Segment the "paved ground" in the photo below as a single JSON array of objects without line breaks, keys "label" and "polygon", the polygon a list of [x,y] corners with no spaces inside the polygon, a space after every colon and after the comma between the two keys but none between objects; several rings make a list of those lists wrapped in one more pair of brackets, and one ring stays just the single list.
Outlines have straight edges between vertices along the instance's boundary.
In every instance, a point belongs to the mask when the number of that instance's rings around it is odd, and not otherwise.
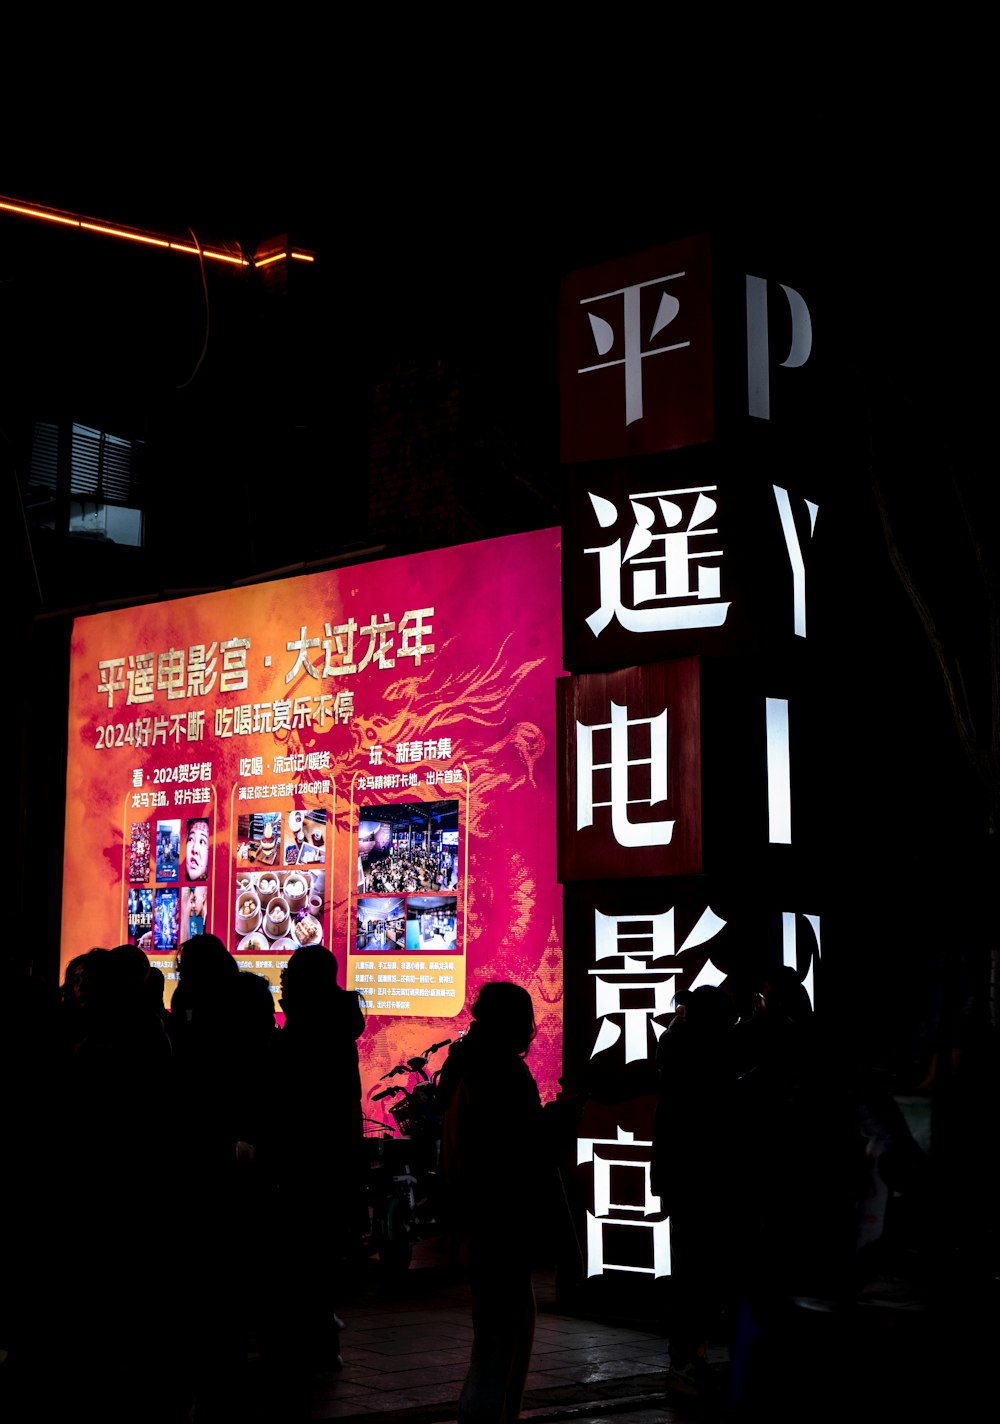
[{"label": "paved ground", "polygon": [[[707,1420],[767,1421],[771,1424],[888,1424],[897,1418],[913,1424],[992,1417],[993,1407],[980,1403],[982,1389],[993,1383],[995,1347],[995,1302],[948,1290],[942,1310],[911,1279],[872,1282],[864,1297],[837,1312],[823,1302],[799,1301],[769,1345],[744,1334],[736,1356],[752,1361],[739,1401],[732,1403],[730,1351],[721,1341],[711,1349],[708,1374],[711,1393],[700,1401],[680,1398],[668,1391],[669,1349],[662,1320],[618,1322],[582,1318],[557,1312],[552,1274],[536,1273],[538,1320],[523,1416],[531,1421],[568,1420],[577,1424],[651,1424],[680,1424]],[[471,1346],[471,1303],[467,1287],[445,1270],[412,1270],[401,1294],[369,1294],[344,1306],[343,1370],[313,1377],[310,1419],[348,1421],[381,1414],[383,1424],[441,1424],[453,1420]]]},{"label": "paved ground", "polygon": [[[662,1320],[585,1318],[557,1311],[552,1274],[535,1276],[539,1311],[524,1416],[532,1424],[687,1424],[691,1421],[766,1421],[773,1424],[945,1424],[992,1418],[996,1339],[996,1284],[980,1271],[975,1289],[968,1273],[923,1298],[910,1281],[881,1282],[862,1300],[832,1312],[801,1301],[766,1343],[743,1334],[734,1348],[735,1366],[721,1343],[710,1352],[710,1397],[692,1401],[668,1393],[668,1346]],[[315,1373],[299,1387],[252,1354],[217,1372],[218,1392],[192,1415],[171,1390],[163,1372],[129,1369],[127,1356],[104,1352],[88,1376],[52,1377],[61,1360],[41,1351],[36,1360],[0,1366],[0,1416],[5,1424],[224,1424],[302,1424],[306,1421],[368,1421],[380,1415],[379,1424],[448,1424],[456,1419],[458,1397],[468,1364],[472,1335],[470,1293],[459,1277],[425,1250],[423,1259],[389,1290],[372,1262],[351,1294],[336,1302],[346,1323],[341,1339],[343,1368]],[[742,1358],[755,1362],[737,1405],[730,1398],[730,1373],[740,1371]],[[183,1331],[183,1321],[163,1321],[165,1330]]]},{"label": "paved ground", "polygon": [[[472,1340],[471,1303],[468,1288],[447,1272],[411,1271],[407,1288],[398,1295],[382,1295],[344,1307],[343,1371],[316,1376],[312,1399],[312,1419],[350,1419],[373,1414],[403,1413],[416,1424],[454,1419],[457,1399],[468,1367]],[[662,1407],[668,1349],[663,1334],[556,1314],[552,1275],[540,1272],[535,1278],[539,1309],[525,1408],[528,1413],[577,1412],[587,1402],[643,1405],[652,1401]]]}]

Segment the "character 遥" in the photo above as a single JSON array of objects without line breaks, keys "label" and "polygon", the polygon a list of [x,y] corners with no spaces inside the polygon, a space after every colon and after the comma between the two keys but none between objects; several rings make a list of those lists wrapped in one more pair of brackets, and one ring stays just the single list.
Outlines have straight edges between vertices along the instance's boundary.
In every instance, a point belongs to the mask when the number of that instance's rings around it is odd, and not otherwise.
[{"label": "character \u9065", "polygon": [[[718,490],[715,485],[641,493],[628,496],[633,525],[623,554],[621,537],[606,545],[587,548],[585,552],[599,557],[600,606],[585,619],[596,638],[616,618],[625,629],[639,633],[722,626],[731,604],[721,600],[720,567],[708,561],[722,558],[722,549],[708,546],[719,532],[711,523],[719,507],[711,495]],[[610,529],[619,519],[618,509],[612,502],[591,492],[589,497],[601,529]]]}]

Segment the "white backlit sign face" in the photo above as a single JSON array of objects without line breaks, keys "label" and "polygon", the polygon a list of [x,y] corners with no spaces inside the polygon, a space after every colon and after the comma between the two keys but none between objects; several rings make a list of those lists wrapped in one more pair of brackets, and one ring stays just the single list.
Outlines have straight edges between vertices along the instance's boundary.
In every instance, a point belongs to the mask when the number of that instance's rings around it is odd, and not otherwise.
[{"label": "white backlit sign face", "polygon": [[[600,578],[600,607],[585,619],[596,638],[614,618],[627,630],[638,633],[721,626],[731,605],[720,600],[720,571],[716,561],[722,558],[722,549],[710,547],[719,531],[711,522],[717,510],[714,485],[639,493],[628,497],[634,524],[623,555],[621,538],[584,551],[599,556]],[[619,519],[618,509],[612,502],[591,492],[589,498],[601,529],[611,528]]]},{"label": "white backlit sign face", "polygon": [[[709,905],[680,905],[653,912],[615,914],[593,909],[593,965],[586,972],[593,989],[588,1008],[594,1025],[590,1060],[609,1053],[607,1062],[620,1067],[654,1060],[658,1041],[667,1029],[676,992],[725,983],[727,972],[712,960],[713,944],[730,922]],[[651,1110],[639,1099],[607,1109],[602,1119],[584,1119],[577,1142],[577,1165],[587,1170],[589,1196],[586,1217],[586,1265],[588,1278],[611,1272],[630,1272],[656,1277],[670,1273],[668,1218],[650,1184]],[[820,919],[816,914],[780,912],[780,931],[776,918],[741,926],[726,950],[717,950],[720,960],[731,966],[735,944],[766,942],[781,932],[781,963],[794,969],[813,1001],[815,966],[820,957]],[[678,928],[678,918],[691,928],[685,933]]]},{"label": "white backlit sign face", "polygon": [[[767,281],[748,274],[746,280],[747,353],[748,373],[748,411],[751,416],[762,419],[770,419],[770,342],[769,338]],[[812,323],[808,307],[799,293],[791,287],[778,283],[787,301],[792,329],[788,353],[779,365],[788,368],[798,368],[806,364],[812,350]]]},{"label": "white backlit sign face", "polygon": [[[629,719],[627,708],[611,702],[611,722],[589,726],[576,722],[577,742],[577,829],[592,826],[595,807],[610,807],[613,835],[622,847],[667,845],[671,840],[674,822],[668,819],[636,823],[630,822],[628,808],[630,804],[658,805],[667,799],[667,709],[654,717]],[[594,755],[594,733],[611,732],[609,761],[597,761]],[[594,800],[594,776],[600,772],[610,772],[610,800]],[[648,796],[630,795],[632,770],[645,767],[643,779],[648,787]],[[644,755],[633,755],[630,750],[630,733],[644,730],[648,739],[639,749]]]},{"label": "white backlit sign face", "polygon": [[766,698],[766,745],[769,842],[773,844],[792,844],[789,733],[789,705],[787,699]]},{"label": "white backlit sign face", "polygon": [[[658,345],[652,344],[679,314],[680,302],[673,290],[685,277],[685,272],[680,271],[580,299],[589,320],[597,356],[604,357],[610,353],[618,340],[623,355],[580,367],[577,374],[583,375],[617,366],[624,367],[625,424],[629,425],[643,417],[642,361],[648,358],[684,349],[691,344],[687,339]],[[656,289],[655,315],[646,332],[642,326],[641,294],[645,288]]]},{"label": "white backlit sign face", "polygon": [[[784,485],[798,485],[802,450],[757,428],[750,441],[730,438],[749,429],[746,415],[770,421],[773,407],[789,436],[808,429],[821,370],[787,378],[777,370],[803,368],[812,355],[812,320],[805,299],[792,287],[747,275],[745,283],[747,405],[737,390],[724,445],[714,447],[716,387],[729,400],[728,363],[714,365],[711,337],[728,340],[722,302],[735,290],[735,337],[742,348],[743,267],[720,285],[716,312],[708,244],[688,241],[570,277],[563,284],[561,333],[562,459],[588,468],[570,491],[564,546],[564,656],[573,673],[558,690],[564,793],[559,815],[559,872],[572,906],[574,946],[593,940],[592,961],[567,962],[577,1009],[567,1047],[568,1067],[610,1086],[637,1065],[651,1065],[680,990],[726,985],[737,997],[781,963],[792,968],[812,1000],[820,943],[819,916],[779,910],[769,896],[770,871],[794,865],[786,852],[764,848],[792,845],[791,703],[795,701],[796,755],[807,729],[810,688],[798,641],[807,637],[807,598],[824,552],[815,539],[818,505]],[[670,1273],[669,1223],[650,1181],[655,1082],[640,1071],[633,1097],[593,1092],[577,1127],[577,1164],[589,1192],[586,1214],[587,1276],[628,1271],[656,1278]],[[814,833],[809,763],[796,777],[797,853]],[[731,903],[717,883],[731,872],[735,876]],[[674,896],[671,877],[694,878]],[[707,904],[708,884],[727,918]],[[679,457],[665,452],[698,445]]]},{"label": "white backlit sign face", "polygon": [[804,952],[807,956],[807,966],[802,981],[811,1002],[815,1007],[814,984],[814,966],[821,958],[820,917],[812,914],[802,914],[802,918],[810,928],[805,949],[800,944],[796,933],[797,916],[795,912],[782,912],[782,929],[783,963],[799,972],[798,966],[800,955]]},{"label": "white backlit sign face", "polygon": [[[806,590],[804,558],[794,520],[789,496],[786,490],[777,486],[773,487],[793,576],[793,619],[795,636],[806,638]],[[810,522],[809,528],[810,536],[814,533],[818,507],[813,501],[805,500]]]},{"label": "white backlit sign face", "polygon": [[[707,906],[688,935],[676,946],[673,908],[657,914],[607,915],[595,910],[594,928],[595,960],[605,961],[589,971],[595,986],[594,1015],[599,1024],[591,1057],[617,1044],[624,1037],[624,1059],[626,1063],[648,1060],[651,1048],[666,1029],[655,1020],[670,1013],[681,965],[670,962],[676,955],[703,945],[722,930],[727,922]],[[725,976],[708,960],[694,984],[720,982]],[[611,959],[619,961],[616,965],[605,963]]]},{"label": "white backlit sign face", "polygon": [[[669,1220],[664,1213],[661,1200],[651,1190],[650,1140],[636,1138],[633,1133],[618,1126],[616,1138],[580,1138],[577,1142],[577,1165],[592,1164],[594,1211],[587,1211],[586,1264],[588,1277],[599,1276],[610,1270],[662,1277],[670,1274]],[[643,1234],[646,1260],[623,1262],[610,1259],[609,1228]],[[616,1201],[612,1185],[614,1180],[630,1184],[629,1201]]]},{"label": "white backlit sign face", "polygon": [[781,644],[790,636],[806,638],[808,576],[819,511],[817,502],[775,483],[748,491],[742,470],[727,475],[726,483],[680,483],[644,490],[627,485],[617,469],[602,468],[583,494],[573,496],[564,553],[567,660],[584,672],[696,653],[741,651],[751,640]]}]

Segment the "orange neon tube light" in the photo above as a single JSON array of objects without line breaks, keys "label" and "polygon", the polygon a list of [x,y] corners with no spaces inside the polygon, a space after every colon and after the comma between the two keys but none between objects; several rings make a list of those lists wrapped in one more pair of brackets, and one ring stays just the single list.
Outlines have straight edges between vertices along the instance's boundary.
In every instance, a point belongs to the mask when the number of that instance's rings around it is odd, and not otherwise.
[{"label": "orange neon tube light", "polygon": [[198,246],[188,241],[181,241],[164,234],[98,220],[94,218],[20,201],[0,195],[0,211],[93,232],[102,235],[190,255],[200,255],[205,259],[243,267],[258,267],[289,256],[297,261],[315,262],[315,255],[302,249],[270,255],[260,261],[243,253],[238,244],[233,244],[233,250],[211,245]]}]

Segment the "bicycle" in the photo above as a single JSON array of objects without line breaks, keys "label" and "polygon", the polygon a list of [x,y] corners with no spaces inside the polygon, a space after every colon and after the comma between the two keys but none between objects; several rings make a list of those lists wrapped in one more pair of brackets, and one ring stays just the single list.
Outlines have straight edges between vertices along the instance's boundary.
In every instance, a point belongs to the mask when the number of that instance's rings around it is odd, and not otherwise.
[{"label": "bicycle", "polygon": [[369,1095],[372,1102],[398,1099],[388,1110],[392,1124],[364,1116],[364,1132],[368,1148],[370,1170],[368,1192],[371,1220],[369,1254],[377,1254],[384,1271],[391,1276],[405,1273],[411,1262],[414,1242],[434,1235],[437,1225],[436,1203],[440,1160],[442,1120],[437,1105],[437,1086],[440,1069],[427,1072],[429,1058],[452,1042],[448,1039],[433,1044],[422,1053],[393,1066],[379,1081],[406,1075],[419,1080],[411,1087],[396,1083]]}]

